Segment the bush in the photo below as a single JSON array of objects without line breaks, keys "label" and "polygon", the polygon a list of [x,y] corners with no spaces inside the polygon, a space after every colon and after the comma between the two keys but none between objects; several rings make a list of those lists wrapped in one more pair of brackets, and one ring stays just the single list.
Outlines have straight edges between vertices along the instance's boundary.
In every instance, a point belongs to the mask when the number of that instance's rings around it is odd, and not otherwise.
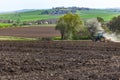
[{"label": "bush", "polygon": [[52,38],[50,37],[44,37],[40,39],[43,41],[52,41]]},{"label": "bush", "polygon": [[61,40],[61,37],[53,37],[53,40]]},{"label": "bush", "polygon": [[119,33],[120,33],[120,14],[118,17],[114,17],[108,24],[109,29],[114,32]]}]

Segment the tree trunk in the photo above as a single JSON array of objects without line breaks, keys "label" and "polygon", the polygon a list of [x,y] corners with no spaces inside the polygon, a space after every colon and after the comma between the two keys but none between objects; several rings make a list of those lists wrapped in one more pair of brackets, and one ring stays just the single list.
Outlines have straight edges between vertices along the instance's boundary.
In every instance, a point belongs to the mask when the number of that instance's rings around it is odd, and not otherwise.
[{"label": "tree trunk", "polygon": [[61,30],[61,39],[62,41],[65,37],[64,31],[63,33]]}]

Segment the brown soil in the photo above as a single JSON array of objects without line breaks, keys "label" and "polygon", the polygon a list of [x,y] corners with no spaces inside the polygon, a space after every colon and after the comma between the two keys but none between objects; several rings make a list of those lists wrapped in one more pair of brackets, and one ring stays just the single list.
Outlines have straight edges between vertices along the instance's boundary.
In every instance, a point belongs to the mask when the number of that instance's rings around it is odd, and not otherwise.
[{"label": "brown soil", "polygon": [[11,36],[24,37],[51,37],[60,36],[60,35],[59,31],[56,31],[54,27],[45,27],[47,26],[43,27],[38,27],[40,26],[36,27],[37,26],[33,27],[34,26],[30,27],[22,27],[10,28],[6,28],[0,29],[0,36]]},{"label": "brown soil", "polygon": [[12,41],[1,41],[0,44],[0,80],[119,80],[120,78],[120,43],[111,43],[113,42],[105,43],[99,42],[81,41],[51,41],[47,42],[39,41],[26,42],[20,41],[22,42]]}]

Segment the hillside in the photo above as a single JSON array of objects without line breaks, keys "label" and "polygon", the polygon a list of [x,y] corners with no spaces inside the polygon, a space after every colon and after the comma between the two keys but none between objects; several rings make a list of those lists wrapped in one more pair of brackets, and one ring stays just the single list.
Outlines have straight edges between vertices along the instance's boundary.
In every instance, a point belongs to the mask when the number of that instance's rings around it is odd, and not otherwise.
[{"label": "hillside", "polygon": [[82,19],[87,18],[93,18],[98,17],[98,16],[103,18],[105,21],[109,21],[110,20],[114,17],[120,15],[120,12],[116,12],[111,10],[107,10],[103,9],[104,10],[100,9],[94,9],[92,10],[81,10],[76,12],[79,14],[80,14],[81,18],[84,18]]},{"label": "hillside", "polygon": [[112,9],[75,9],[75,11],[73,11],[70,7],[70,11],[68,8],[66,9],[67,8],[63,9],[57,9],[59,8],[55,9],[41,10],[29,10],[22,12],[19,11],[13,12],[8,13],[0,14],[0,20],[10,20],[22,22],[27,21],[33,21],[40,20],[49,19],[53,19],[58,18],[64,14],[61,13],[66,13],[71,12],[76,13],[80,15],[82,19],[89,18],[94,18],[99,16],[100,17],[101,17],[105,19],[105,21],[107,21],[114,17],[114,16],[118,16],[120,13],[120,11],[115,11],[114,9],[110,10]]},{"label": "hillside", "polygon": [[39,20],[53,18],[57,18],[58,16],[53,15],[49,16],[51,15],[40,15],[40,14],[42,10],[34,10],[34,11],[20,12],[16,12],[10,13],[0,14],[0,19],[5,20],[16,20],[20,19],[22,21],[30,21]]}]

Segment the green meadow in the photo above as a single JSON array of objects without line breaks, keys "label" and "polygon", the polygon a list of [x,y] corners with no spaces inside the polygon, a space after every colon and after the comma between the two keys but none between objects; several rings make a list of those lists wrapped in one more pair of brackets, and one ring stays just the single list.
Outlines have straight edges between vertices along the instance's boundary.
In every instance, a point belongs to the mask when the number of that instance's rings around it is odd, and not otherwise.
[{"label": "green meadow", "polygon": [[77,12],[77,14],[80,14],[81,18],[86,19],[92,18],[101,17],[106,21],[108,21],[112,19],[114,17],[120,15],[120,12],[115,12],[110,10],[106,10],[97,9],[93,10],[82,10]]},{"label": "green meadow", "polygon": [[2,28],[11,27],[12,25],[13,24],[5,23],[0,23],[0,28]]},{"label": "green meadow", "polygon": [[21,12],[5,13],[7,14],[0,14],[0,19],[9,20],[16,20],[14,21],[20,20],[21,22],[26,21],[33,21],[47,19],[52,19],[60,17],[57,15],[43,15],[39,14],[41,13],[41,10],[37,10],[35,11]]},{"label": "green meadow", "polygon": [[0,42],[2,39],[2,41],[6,40],[13,41],[32,41],[37,39],[35,38],[30,38],[20,37],[8,36],[0,36]]}]

